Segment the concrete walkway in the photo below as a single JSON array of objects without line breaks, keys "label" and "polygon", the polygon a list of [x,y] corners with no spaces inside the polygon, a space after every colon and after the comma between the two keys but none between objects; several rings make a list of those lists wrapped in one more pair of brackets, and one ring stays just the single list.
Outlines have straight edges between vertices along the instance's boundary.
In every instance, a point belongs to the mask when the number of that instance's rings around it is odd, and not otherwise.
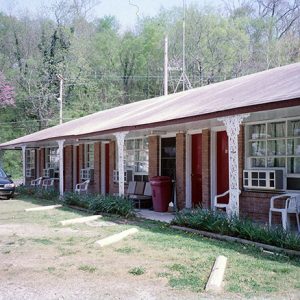
[{"label": "concrete walkway", "polygon": [[171,223],[171,222],[175,216],[175,214],[166,212],[166,213],[157,212],[147,209],[139,209],[141,210],[136,210],[136,213],[137,217],[151,220],[164,222],[167,223]]}]

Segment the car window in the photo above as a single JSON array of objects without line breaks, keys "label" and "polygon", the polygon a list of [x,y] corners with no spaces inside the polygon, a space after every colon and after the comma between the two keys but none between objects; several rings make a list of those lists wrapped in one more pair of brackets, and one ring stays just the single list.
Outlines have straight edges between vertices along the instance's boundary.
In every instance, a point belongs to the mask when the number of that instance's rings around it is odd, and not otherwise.
[{"label": "car window", "polygon": [[4,171],[0,168],[0,177],[7,177]]}]

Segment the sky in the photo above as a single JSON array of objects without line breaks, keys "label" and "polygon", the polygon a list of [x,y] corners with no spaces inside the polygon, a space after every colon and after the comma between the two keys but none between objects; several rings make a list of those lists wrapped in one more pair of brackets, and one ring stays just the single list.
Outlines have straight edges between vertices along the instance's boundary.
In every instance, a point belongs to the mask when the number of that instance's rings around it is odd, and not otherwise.
[{"label": "sky", "polygon": [[[158,13],[161,7],[168,8],[175,6],[183,6],[183,0],[99,0],[100,3],[94,8],[92,13],[94,17],[102,17],[106,15],[111,15],[116,16],[120,24],[123,29],[132,28],[136,21],[138,16],[140,17],[153,16]],[[13,15],[19,15],[22,11],[27,10],[34,15],[44,4],[48,5],[57,1],[55,0],[0,0],[0,10],[6,13],[9,13]],[[218,0],[185,0],[187,5],[194,3],[198,3],[202,5],[216,3]]]}]

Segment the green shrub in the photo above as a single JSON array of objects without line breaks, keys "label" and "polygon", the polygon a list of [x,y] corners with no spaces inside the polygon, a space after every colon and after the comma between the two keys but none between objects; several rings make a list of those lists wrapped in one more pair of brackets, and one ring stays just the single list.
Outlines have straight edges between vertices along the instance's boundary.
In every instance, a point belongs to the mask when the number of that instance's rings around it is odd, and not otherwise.
[{"label": "green shrub", "polygon": [[53,188],[43,189],[41,187],[37,187],[27,186],[21,185],[16,188],[16,192],[22,195],[33,196],[40,199],[51,200],[58,200],[59,193]]},{"label": "green shrub", "polygon": [[30,196],[35,195],[36,191],[36,188],[31,186],[27,186],[21,185],[16,187],[16,193],[22,195],[26,195]]},{"label": "green shrub", "polygon": [[88,209],[89,208],[89,204],[93,196],[85,194],[80,194],[72,192],[68,192],[64,194],[64,201],[66,204],[80,207]]},{"label": "green shrub", "polygon": [[259,242],[285,248],[296,250],[300,251],[300,236],[292,232],[288,232],[279,227],[271,228],[255,223],[248,219],[238,218],[236,217],[228,218],[226,214],[222,212],[208,210],[196,209],[189,211],[185,211],[177,214],[172,223],[178,225],[201,230],[237,237],[257,242]]},{"label": "green shrub", "polygon": [[41,188],[36,188],[35,191],[35,196],[40,199],[51,200],[58,200],[59,194],[54,188],[43,189]]},{"label": "green shrub", "polygon": [[92,198],[90,202],[89,209],[96,212],[103,212],[108,213],[115,214],[126,217],[130,217],[134,216],[134,207],[132,201],[122,197],[106,195],[107,196],[101,195],[96,195],[98,196]]}]

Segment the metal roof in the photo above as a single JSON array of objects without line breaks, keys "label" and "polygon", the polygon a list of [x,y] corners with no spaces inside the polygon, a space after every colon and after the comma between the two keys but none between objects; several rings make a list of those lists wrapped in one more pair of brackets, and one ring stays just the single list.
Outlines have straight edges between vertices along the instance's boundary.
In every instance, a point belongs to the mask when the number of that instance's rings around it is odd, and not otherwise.
[{"label": "metal roof", "polygon": [[[34,142],[57,139],[74,138],[96,134],[101,135],[109,132],[130,131],[148,127],[154,127],[158,124],[163,125],[169,123],[183,122],[187,120],[216,117],[216,115],[231,115],[236,108],[241,112],[247,111],[246,108],[256,110],[260,110],[260,106],[264,104],[281,103],[286,102],[285,105],[299,105],[300,95],[300,63],[296,63],[245,76],[174,94],[145,100],[105,110],[59,125],[27,135],[5,143],[1,144],[0,148],[8,148]],[[293,103],[286,101],[295,99]]]}]

